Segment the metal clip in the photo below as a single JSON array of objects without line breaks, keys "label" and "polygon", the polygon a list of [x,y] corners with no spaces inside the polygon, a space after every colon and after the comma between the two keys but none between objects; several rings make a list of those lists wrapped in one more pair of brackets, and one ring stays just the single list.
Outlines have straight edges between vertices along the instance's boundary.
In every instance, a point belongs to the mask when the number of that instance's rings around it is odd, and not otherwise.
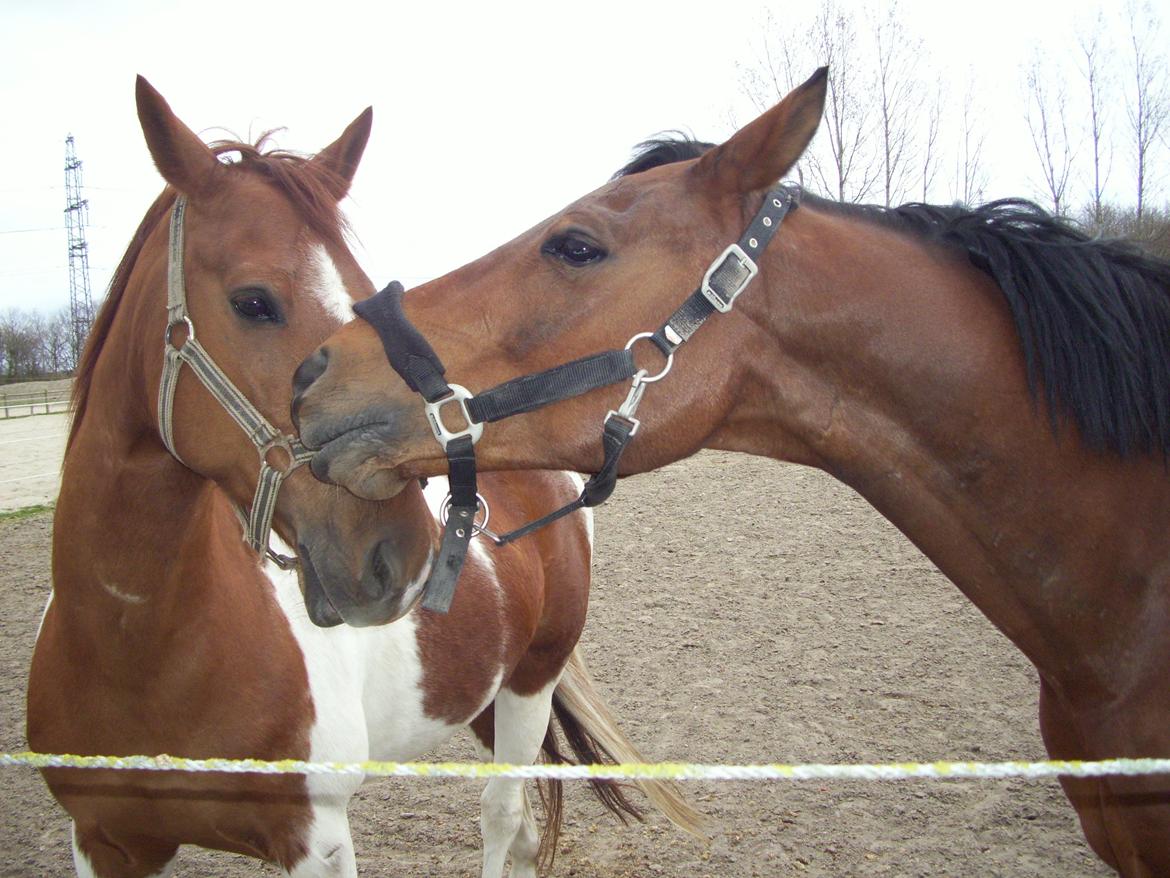
[{"label": "metal clip", "polygon": [[634,375],[628,395],[617,410],[611,410],[606,414],[605,422],[615,416],[621,417],[633,425],[629,435],[634,436],[637,432],[641,423],[634,415],[639,405],[648,383],[646,379],[647,370],[640,370]]}]

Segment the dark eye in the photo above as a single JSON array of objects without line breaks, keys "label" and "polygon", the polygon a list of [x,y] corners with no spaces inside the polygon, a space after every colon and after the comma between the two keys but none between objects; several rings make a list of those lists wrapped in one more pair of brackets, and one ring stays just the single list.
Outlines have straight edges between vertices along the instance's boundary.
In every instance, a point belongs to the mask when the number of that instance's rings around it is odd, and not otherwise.
[{"label": "dark eye", "polygon": [[565,234],[553,237],[543,245],[542,252],[555,257],[572,266],[583,266],[604,259],[607,255],[605,250],[593,243],[575,234]]},{"label": "dark eye", "polygon": [[240,292],[233,296],[231,302],[235,311],[248,321],[262,323],[282,323],[279,312],[268,296],[266,292],[254,289],[248,289]]}]

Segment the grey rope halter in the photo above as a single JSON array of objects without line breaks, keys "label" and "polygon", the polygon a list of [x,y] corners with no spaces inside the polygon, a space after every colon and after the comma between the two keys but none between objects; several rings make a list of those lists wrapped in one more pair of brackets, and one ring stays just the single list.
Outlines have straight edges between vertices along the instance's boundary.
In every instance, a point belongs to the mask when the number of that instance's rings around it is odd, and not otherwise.
[{"label": "grey rope halter", "polygon": [[[183,267],[184,247],[183,221],[187,198],[179,194],[174,204],[169,230],[167,325],[165,336],[165,354],[158,401],[158,418],[162,442],[177,461],[183,462],[175,447],[173,432],[173,405],[181,368],[185,362],[205,387],[240,427],[258,449],[260,464],[259,477],[251,508],[245,521],[241,513],[245,542],[259,553],[265,554],[284,570],[295,566],[297,560],[275,552],[268,545],[276,500],[283,481],[296,469],[312,459],[314,452],[306,448],[297,437],[282,433],[270,423],[221,370],[196,338],[195,328],[187,310]],[[173,329],[185,323],[187,336],[177,348],[172,342]],[[277,449],[287,459],[283,462],[269,460]]]}]

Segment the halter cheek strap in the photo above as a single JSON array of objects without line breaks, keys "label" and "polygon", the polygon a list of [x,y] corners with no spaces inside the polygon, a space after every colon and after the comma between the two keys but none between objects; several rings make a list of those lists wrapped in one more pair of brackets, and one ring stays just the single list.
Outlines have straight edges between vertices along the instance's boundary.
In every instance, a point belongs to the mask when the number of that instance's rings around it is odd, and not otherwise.
[{"label": "halter cheek strap", "polygon": [[[196,339],[195,328],[187,310],[183,266],[185,196],[178,195],[171,215],[168,266],[168,318],[165,336],[165,351],[158,403],[158,419],[161,438],[168,451],[182,464],[182,459],[176,450],[173,432],[174,399],[182,364],[188,364],[195,375],[256,446],[260,459],[260,472],[252,505],[245,522],[245,540],[257,553],[263,553],[284,569],[294,566],[297,560],[274,552],[269,546],[271,523],[279,490],[283,482],[295,469],[311,460],[314,452],[306,448],[297,437],[282,433],[269,422],[232,382]],[[178,347],[172,341],[174,329],[181,324],[186,326],[186,337]]]},{"label": "halter cheek strap", "polygon": [[[727,248],[709,267],[700,285],[656,332],[637,333],[622,350],[605,351],[542,372],[513,379],[477,394],[445,380],[443,362],[402,311],[403,286],[396,281],[371,298],[358,302],[353,309],[377,331],[390,364],[412,389],[424,397],[429,424],[449,459],[451,488],[440,555],[426,586],[422,606],[439,613],[448,611],[469,541],[475,533],[483,533],[500,546],[516,540],[581,508],[599,505],[613,493],[621,455],[641,424],[634,414],[648,385],[663,379],[672,367],[674,352],[713,314],[727,312],[758,271],[757,260],[796,201],[798,190],[780,185],[768,192],[762,205],[739,240]],[[624,380],[632,380],[626,398],[617,410],[610,410],[603,423],[603,463],[576,500],[510,533],[498,535],[487,529],[489,512],[485,501],[476,494],[474,446],[486,423],[523,413]],[[631,348],[641,339],[648,339],[668,358],[665,367],[656,375],[637,369]],[[467,426],[460,430],[448,430],[441,417],[444,405],[458,404]],[[481,506],[485,516],[481,523],[475,520]]]}]

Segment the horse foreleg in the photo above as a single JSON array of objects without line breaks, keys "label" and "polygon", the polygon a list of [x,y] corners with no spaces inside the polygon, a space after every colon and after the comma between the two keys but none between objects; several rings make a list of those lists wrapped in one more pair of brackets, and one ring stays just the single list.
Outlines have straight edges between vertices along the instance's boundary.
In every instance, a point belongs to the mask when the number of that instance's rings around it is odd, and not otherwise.
[{"label": "horse foreleg", "polygon": [[[1101,783],[1098,779],[1061,777],[1060,782],[1067,798],[1073,806],[1079,818],[1084,836],[1092,849],[1102,860],[1115,869],[1119,868],[1106,828],[1102,806]],[[1049,754],[1054,759],[1085,759],[1085,743],[1079,738],[1074,721],[1061,706],[1048,684],[1042,678],[1039,702],[1039,717],[1041,734]]]},{"label": "horse foreleg", "polygon": [[169,878],[173,873],[178,846],[144,838],[126,839],[111,837],[98,826],[92,826],[81,829],[74,822],[72,833],[72,845],[74,864],[78,878]]},{"label": "horse foreleg", "polygon": [[305,844],[304,855],[297,863],[285,871],[289,878],[358,878],[356,857],[344,804],[339,807],[315,807],[313,821]]},{"label": "horse foreleg", "polygon": [[[523,779],[493,778],[488,782],[481,799],[481,828],[484,848],[482,878],[502,878],[507,854],[512,852],[512,878],[535,878],[539,839]],[[499,762],[521,765],[533,764],[539,755],[548,725],[555,682],[527,697],[502,688],[495,698],[494,757]]]}]

